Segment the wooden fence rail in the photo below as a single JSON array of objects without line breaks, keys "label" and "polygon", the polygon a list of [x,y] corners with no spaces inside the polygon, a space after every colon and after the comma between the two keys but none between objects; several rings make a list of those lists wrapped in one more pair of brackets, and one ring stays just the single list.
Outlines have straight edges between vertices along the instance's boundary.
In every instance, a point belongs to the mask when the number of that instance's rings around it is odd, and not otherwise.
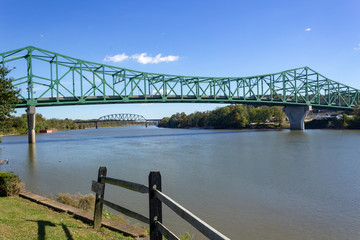
[{"label": "wooden fence rail", "polygon": [[[103,204],[123,214],[150,225],[150,240],[162,240],[163,236],[169,240],[179,240],[179,238],[162,224],[162,202],[173,211],[193,226],[208,238],[214,240],[230,240],[227,237],[209,225],[172,199],[166,195],[161,190],[161,177],[160,172],[150,172],[148,181],[149,187],[144,185],[118,179],[107,177],[107,171],[106,167],[100,167],[98,173],[98,177],[97,181],[92,181],[92,191],[96,193],[94,216],[94,228],[99,228],[101,224]],[[110,184],[122,187],[134,191],[145,194],[149,194],[149,218],[104,199],[105,189],[105,184]]]}]

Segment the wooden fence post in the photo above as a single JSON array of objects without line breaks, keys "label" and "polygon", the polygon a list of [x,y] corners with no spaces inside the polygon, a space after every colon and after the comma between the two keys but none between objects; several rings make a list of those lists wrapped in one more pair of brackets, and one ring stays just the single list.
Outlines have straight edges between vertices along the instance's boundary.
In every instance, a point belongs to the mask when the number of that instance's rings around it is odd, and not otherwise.
[{"label": "wooden fence post", "polygon": [[105,185],[104,183],[101,183],[101,177],[106,176],[107,172],[107,168],[105,167],[100,167],[98,173],[98,177],[97,181],[98,185],[102,186],[100,191],[96,191],[95,205],[94,212],[94,228],[97,229],[101,227],[102,216],[103,204],[104,195]]},{"label": "wooden fence post", "polygon": [[150,240],[162,240],[162,235],[160,232],[156,230],[156,221],[162,223],[162,202],[158,199],[156,198],[155,193],[153,189],[155,189],[159,191],[161,191],[161,177],[160,172],[150,172],[149,177],[149,207],[150,229]]}]

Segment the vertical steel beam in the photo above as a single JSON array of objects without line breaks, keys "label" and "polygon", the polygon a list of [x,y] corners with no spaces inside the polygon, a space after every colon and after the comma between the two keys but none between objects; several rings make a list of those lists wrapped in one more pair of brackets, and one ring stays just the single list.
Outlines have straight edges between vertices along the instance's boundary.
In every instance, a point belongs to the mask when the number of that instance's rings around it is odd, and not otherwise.
[{"label": "vertical steel beam", "polygon": [[58,67],[59,63],[58,65],[58,55],[56,55],[56,81],[55,79],[56,85],[56,90],[57,98],[57,102],[59,102],[59,74],[58,69],[59,71]]},{"label": "vertical steel beam", "polygon": [[73,92],[73,97],[76,97],[75,92],[75,75],[74,70],[75,72],[75,65],[72,69],[72,85],[73,89],[72,94]]}]

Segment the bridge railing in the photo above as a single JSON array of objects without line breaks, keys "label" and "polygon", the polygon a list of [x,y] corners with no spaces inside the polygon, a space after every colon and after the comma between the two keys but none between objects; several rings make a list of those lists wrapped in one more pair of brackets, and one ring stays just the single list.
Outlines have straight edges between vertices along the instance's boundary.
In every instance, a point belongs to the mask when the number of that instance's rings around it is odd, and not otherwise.
[{"label": "bridge railing", "polygon": [[[161,190],[161,177],[160,172],[150,172],[148,182],[149,186],[118,179],[107,177],[107,171],[106,167],[100,167],[98,173],[98,180],[92,182],[92,191],[96,193],[94,216],[94,228],[98,228],[101,226],[103,205],[105,205],[125,215],[136,219],[144,223],[149,224],[150,228],[150,240],[162,240],[163,235],[166,239],[173,240],[179,240],[179,238],[166,227],[162,223],[162,202],[178,215],[198,230],[209,239],[220,240],[229,240],[229,238],[224,235],[199,218],[165,194]],[[108,201],[104,199],[105,191],[105,184],[109,184],[117,186],[141,193],[149,195],[149,218],[140,214]]]}]

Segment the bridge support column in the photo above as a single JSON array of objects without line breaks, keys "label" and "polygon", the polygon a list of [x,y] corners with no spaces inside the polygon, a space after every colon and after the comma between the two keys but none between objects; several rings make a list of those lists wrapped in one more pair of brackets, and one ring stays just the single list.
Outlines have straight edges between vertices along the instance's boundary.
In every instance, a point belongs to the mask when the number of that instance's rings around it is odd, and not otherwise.
[{"label": "bridge support column", "polygon": [[293,130],[304,130],[305,128],[305,126],[304,121],[309,111],[312,109],[311,106],[287,106],[283,109],[286,115],[290,122],[290,129]]},{"label": "bridge support column", "polygon": [[35,106],[28,106],[26,112],[27,112],[27,116],[28,132],[28,142],[31,144],[35,144]]}]

